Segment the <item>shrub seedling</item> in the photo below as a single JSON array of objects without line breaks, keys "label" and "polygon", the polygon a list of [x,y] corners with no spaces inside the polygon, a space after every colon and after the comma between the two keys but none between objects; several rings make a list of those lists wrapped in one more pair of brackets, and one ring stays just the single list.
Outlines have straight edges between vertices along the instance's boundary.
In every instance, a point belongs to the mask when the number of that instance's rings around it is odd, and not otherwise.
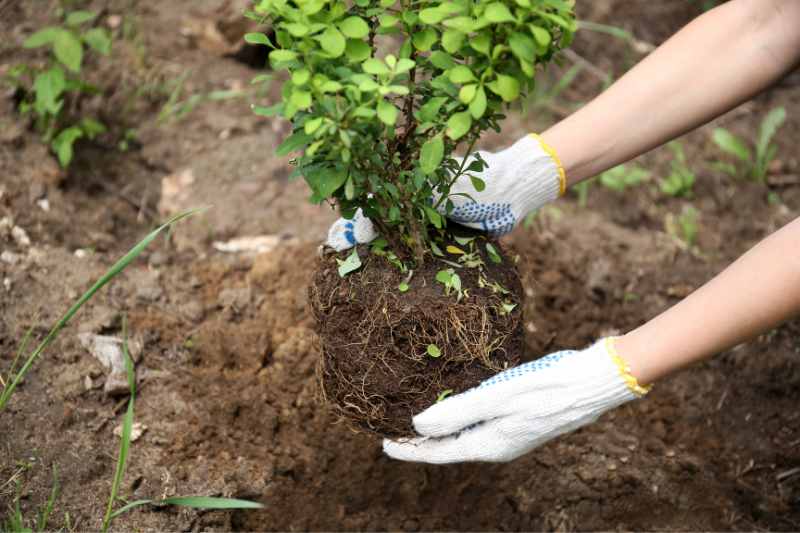
[{"label": "shrub seedling", "polygon": [[24,64],[13,67],[7,77],[10,83],[22,91],[23,97],[19,107],[21,114],[32,114],[36,128],[55,153],[62,167],[67,167],[72,160],[74,142],[83,137],[91,139],[106,131],[105,126],[93,118],[84,116],[76,119],[67,115],[68,100],[70,96],[74,98],[84,94],[96,94],[100,90],[81,77],[85,51],[90,51],[105,55],[110,54],[112,41],[107,31],[99,27],[87,27],[98,15],[88,11],[74,11],[67,14],[62,24],[39,29],[22,43],[25,48],[49,47],[51,52],[45,64],[39,67]]},{"label": "shrub seedling", "polygon": [[660,182],[660,188],[663,193],[675,197],[691,197],[696,179],[696,175],[688,168],[685,154],[682,144],[677,141],[673,141],[668,145],[674,154],[670,164],[671,168],[670,174]]},{"label": "shrub seedling", "polygon": [[770,111],[761,122],[757,141],[753,147],[754,155],[747,143],[726,129],[722,128],[715,128],[712,135],[713,142],[724,152],[732,156],[739,161],[741,165],[724,161],[717,162],[714,167],[732,176],[737,177],[743,176],[761,183],[765,181],[769,165],[775,157],[777,152],[777,147],[772,143],[772,139],[785,120],[786,112],[782,106]]},{"label": "shrub seedling", "polygon": [[605,187],[617,192],[621,192],[628,188],[636,186],[642,183],[649,176],[649,172],[638,166],[632,165],[630,168],[624,164],[612,168],[602,173],[599,177],[599,182]]},{"label": "shrub seedling", "polygon": [[[302,175],[312,190],[311,202],[334,202],[347,219],[360,207],[373,222],[398,257],[421,264],[446,226],[445,214],[453,209],[449,189],[463,175],[469,176],[476,191],[486,186],[475,174],[486,166],[478,156],[467,166],[467,157],[483,131],[497,129],[503,110],[532,88],[537,65],[548,63],[557,51],[571,42],[576,27],[571,2],[558,0],[466,1],[355,0],[351,5],[337,0],[257,0],[249,16],[263,23],[270,23],[275,32],[275,43],[264,33],[249,33],[245,40],[273,48],[269,56],[272,67],[289,71],[282,88],[282,102],[270,108],[257,108],[260,114],[279,114],[292,122],[292,134],[278,147],[278,155],[300,152],[293,175]],[[457,160],[452,154],[465,145],[467,154]]]}]

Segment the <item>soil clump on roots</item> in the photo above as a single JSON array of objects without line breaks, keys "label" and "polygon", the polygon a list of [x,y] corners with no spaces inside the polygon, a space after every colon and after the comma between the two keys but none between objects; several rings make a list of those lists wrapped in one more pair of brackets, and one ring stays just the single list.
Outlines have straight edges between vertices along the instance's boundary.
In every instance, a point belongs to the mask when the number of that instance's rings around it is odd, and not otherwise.
[{"label": "soil clump on roots", "polygon": [[[458,301],[456,291],[446,295],[443,284],[436,280],[438,271],[451,267],[432,257],[412,275],[407,292],[397,289],[408,276],[383,258],[371,253],[368,246],[359,246],[358,250],[363,266],[343,278],[338,275],[336,258],[344,259],[351,251],[321,258],[309,289],[309,299],[323,347],[317,373],[323,402],[327,403],[355,429],[368,431],[389,437],[413,436],[412,417],[434,403],[442,393],[457,394],[475,386],[495,373],[519,363],[524,341],[522,326],[522,286],[511,256],[493,242],[503,261],[494,263],[485,251],[486,238],[478,237],[474,247],[485,265],[481,268],[454,268],[461,280],[462,298]],[[428,352],[429,344],[439,348],[440,356],[432,357]],[[460,255],[447,254],[447,259],[455,263]],[[502,304],[515,304],[509,313]]]}]

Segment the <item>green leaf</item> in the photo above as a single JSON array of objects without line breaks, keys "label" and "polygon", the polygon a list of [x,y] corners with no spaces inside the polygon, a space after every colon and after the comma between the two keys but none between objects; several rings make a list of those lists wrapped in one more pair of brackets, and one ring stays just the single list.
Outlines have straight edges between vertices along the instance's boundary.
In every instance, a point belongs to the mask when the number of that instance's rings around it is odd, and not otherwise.
[{"label": "green leaf", "polygon": [[304,68],[296,71],[292,73],[292,83],[297,86],[301,86],[306,84],[310,78],[310,71]]},{"label": "green leaf", "polygon": [[408,291],[410,287],[409,287],[408,283],[404,281],[405,282],[401,282],[398,286],[398,291],[402,293],[404,293]]},{"label": "green leaf", "polygon": [[448,53],[453,54],[457,53],[461,49],[465,36],[462,32],[454,30],[446,30],[442,35],[442,46]]},{"label": "green leaf", "polygon": [[382,100],[378,103],[377,110],[378,118],[387,125],[392,126],[396,123],[398,112],[397,108],[393,104],[386,100]]},{"label": "green leaf", "polygon": [[450,55],[440,50],[436,50],[430,54],[429,61],[436,67],[443,70],[447,70],[453,68],[456,64]]},{"label": "green leaf", "polygon": [[71,126],[61,131],[51,143],[51,147],[56,154],[62,167],[66,168],[71,162],[73,155],[73,145],[76,140],[84,136],[83,130],[76,126]]},{"label": "green leaf", "polygon": [[496,80],[486,85],[492,90],[492,91],[500,96],[506,102],[511,102],[517,99],[520,93],[520,88],[518,80],[514,77],[500,74],[498,74]]},{"label": "green leaf", "polygon": [[491,40],[490,33],[482,32],[469,40],[469,45],[475,50],[486,55],[490,55]]},{"label": "green leaf", "polygon": [[89,46],[100,54],[107,55],[111,52],[111,39],[107,31],[103,28],[93,28],[83,33],[83,39]]},{"label": "green leaf", "polygon": [[447,389],[443,391],[437,396],[436,403],[437,401],[437,403],[442,401],[448,396],[454,392],[454,390],[452,389]]},{"label": "green leaf", "polygon": [[519,32],[513,32],[509,39],[509,45],[513,54],[518,58],[530,62],[536,58],[536,47],[534,41],[529,36]]},{"label": "green leaf", "polygon": [[473,186],[477,192],[482,192],[486,187],[486,183],[481,179],[469,173],[469,177]]},{"label": "green leaf", "polygon": [[189,496],[187,497],[172,497],[161,500],[155,503],[166,505],[173,505],[193,508],[206,509],[254,509],[263,508],[262,504],[246,500],[203,496]]},{"label": "green leaf", "polygon": [[83,117],[80,122],[80,127],[89,139],[94,139],[98,135],[106,132],[107,128],[103,124],[96,120],[89,117]]},{"label": "green leaf", "polygon": [[546,50],[549,46],[551,42],[551,34],[545,29],[539,26],[531,25],[530,28],[534,38],[541,49]]},{"label": "green leaf", "polygon": [[36,94],[35,107],[39,114],[49,113],[55,115],[61,108],[62,103],[59,98],[66,86],[66,82],[63,70],[59,66],[55,66],[37,75],[34,81],[33,88]]},{"label": "green leaf", "polygon": [[81,24],[92,20],[96,18],[97,14],[92,12],[78,10],[80,11],[75,11],[68,14],[64,22],[69,26],[77,26]]},{"label": "green leaf", "polygon": [[446,270],[441,270],[437,272],[435,279],[441,283],[447,285],[449,285],[451,281],[453,273],[452,269],[444,269]]},{"label": "green leaf", "polygon": [[388,14],[383,14],[378,17],[380,27],[387,28],[395,26],[399,22],[399,18],[395,16]]},{"label": "green leaf", "polygon": [[425,212],[429,220],[436,228],[440,229],[443,227],[443,223],[442,216],[435,210],[427,206],[423,206]]},{"label": "green leaf", "polygon": [[247,43],[254,44],[259,44],[267,46],[272,47],[272,45],[268,38],[264,33],[256,32],[244,34],[244,39]]},{"label": "green leaf", "polygon": [[326,29],[318,38],[319,41],[326,53],[331,57],[335,58],[340,56],[344,53],[346,46],[346,42],[345,38],[339,30],[331,26]]},{"label": "green leaf", "polygon": [[306,91],[295,89],[292,93],[290,98],[290,102],[298,108],[302,110],[307,109],[312,106],[312,99],[310,91]]},{"label": "green leaf", "polygon": [[380,60],[375,58],[370,58],[362,63],[362,69],[366,72],[375,75],[385,75],[390,73],[390,71],[386,64]]},{"label": "green leaf", "polygon": [[487,6],[484,15],[489,22],[498,23],[514,21],[515,19],[507,6],[499,2],[495,2]]},{"label": "green leaf", "polygon": [[446,17],[446,13],[436,8],[427,8],[420,11],[419,15],[420,21],[426,24],[436,24],[442,21]]},{"label": "green leaf", "polygon": [[79,72],[81,65],[83,54],[83,48],[79,39],[72,33],[68,31],[62,31],[57,34],[53,43],[53,50],[56,58],[70,70],[74,72]]},{"label": "green leaf", "polygon": [[438,34],[435,29],[428,27],[421,31],[414,33],[412,37],[412,42],[415,48],[421,51],[427,51],[431,49],[433,45],[437,42]]},{"label": "green leaf", "polygon": [[473,118],[477,120],[482,117],[485,112],[487,105],[487,100],[485,91],[482,85],[477,88],[476,93],[474,99],[470,102],[469,107],[469,111]]},{"label": "green leaf", "polygon": [[454,83],[466,83],[477,80],[472,71],[467,66],[463,65],[458,65],[449,71],[449,79]]},{"label": "green leaf", "polygon": [[429,344],[426,349],[427,354],[431,357],[436,358],[440,357],[441,356],[441,352],[438,346],[434,344]]},{"label": "green leaf", "polygon": [[784,122],[786,118],[786,112],[783,107],[779,107],[770,111],[761,123],[756,148],[756,152],[759,159],[766,159],[767,148],[775,134]]},{"label": "green leaf", "polygon": [[496,249],[492,244],[487,242],[485,246],[489,257],[492,262],[498,264],[502,263],[502,258]]},{"label": "green leaf", "polygon": [[447,136],[456,141],[468,132],[472,124],[472,118],[469,112],[460,112],[451,116],[447,123]]},{"label": "green leaf", "polygon": [[253,112],[257,115],[267,117],[272,117],[280,114],[283,108],[283,103],[278,103],[268,107],[264,106],[253,105],[251,108]]},{"label": "green leaf", "polygon": [[459,93],[459,98],[462,103],[469,104],[473,100],[476,94],[477,88],[477,84],[467,84],[462,87]]},{"label": "green leaf", "polygon": [[360,39],[366,37],[369,33],[369,26],[363,19],[357,16],[350,16],[342,21],[339,26],[342,33],[347,37],[355,39]]},{"label": "green leaf", "polygon": [[367,43],[361,40],[349,39],[347,41],[345,53],[349,60],[355,62],[360,62],[370,57],[371,49]]},{"label": "green leaf", "polygon": [[[281,24],[281,27],[287,31],[294,37],[303,37],[307,35],[311,32],[311,28],[307,25],[302,23],[294,22]],[[270,46],[269,42],[265,43],[260,43]]]},{"label": "green leaf", "polygon": [[406,58],[400,58],[397,62],[394,68],[396,74],[399,74],[410,71],[416,65],[416,61]]},{"label": "green leaf", "polygon": [[502,305],[502,309],[504,313],[504,314],[508,314],[512,312],[514,308],[516,308],[517,304],[504,302],[500,305]]},{"label": "green leaf", "polygon": [[437,135],[424,143],[420,152],[420,168],[426,175],[430,175],[438,168],[442,161],[444,154],[444,142],[441,136]]},{"label": "green leaf", "polygon": [[270,52],[269,57],[270,61],[274,63],[281,63],[293,60],[297,58],[297,53],[293,51],[281,49],[277,49]]},{"label": "green leaf", "polygon": [[315,117],[308,120],[304,123],[304,132],[309,135],[311,135],[321,126],[323,121],[323,117]]},{"label": "green leaf", "polygon": [[65,31],[61,28],[57,27],[46,27],[36,32],[27,38],[23,43],[23,48],[34,48],[49,44],[53,42],[58,34]]},{"label": "green leaf", "polygon": [[338,269],[338,274],[343,278],[348,274],[360,268],[362,265],[361,261],[356,249],[354,248],[347,258],[344,260],[336,259],[339,266]]},{"label": "green leaf", "polygon": [[276,155],[280,156],[284,156],[301,148],[311,142],[312,137],[302,132],[295,132],[283,141],[276,150]]},{"label": "green leaf", "polygon": [[439,116],[439,111],[444,103],[447,101],[447,97],[433,97],[421,107],[417,113],[418,119],[422,122],[430,122],[435,120]]},{"label": "green leaf", "polygon": [[712,135],[712,139],[717,146],[725,152],[732,155],[745,162],[750,161],[751,157],[750,151],[744,143],[744,142],[727,130],[722,128],[714,128]]},{"label": "green leaf", "polygon": [[445,20],[443,24],[447,27],[451,29],[459,31],[463,34],[467,34],[472,33],[475,29],[475,21],[471,17],[465,16],[458,16],[460,17],[449,18]]}]

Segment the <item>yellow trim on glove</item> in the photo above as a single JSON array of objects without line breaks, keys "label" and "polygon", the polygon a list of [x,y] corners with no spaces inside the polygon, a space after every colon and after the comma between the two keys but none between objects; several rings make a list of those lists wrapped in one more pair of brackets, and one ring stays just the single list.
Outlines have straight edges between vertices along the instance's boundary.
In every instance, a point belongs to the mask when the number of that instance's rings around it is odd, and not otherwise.
[{"label": "yellow trim on glove", "polygon": [[605,345],[607,352],[619,370],[621,376],[631,391],[640,396],[643,396],[651,390],[652,385],[642,387],[634,376],[630,372],[630,368],[621,356],[617,352],[614,342],[616,338],[614,337],[605,338]]},{"label": "yellow trim on glove", "polygon": [[559,178],[559,196],[564,195],[567,186],[565,171],[559,157],[554,149],[549,145],[536,133],[530,133],[531,136],[539,142],[542,148],[553,160],[557,167]]}]

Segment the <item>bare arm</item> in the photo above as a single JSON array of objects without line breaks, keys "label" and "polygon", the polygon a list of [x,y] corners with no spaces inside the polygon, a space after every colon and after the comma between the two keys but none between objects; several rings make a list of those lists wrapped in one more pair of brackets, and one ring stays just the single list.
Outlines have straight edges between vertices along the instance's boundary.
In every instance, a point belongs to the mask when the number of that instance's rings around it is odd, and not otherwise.
[{"label": "bare arm", "polygon": [[543,133],[542,137],[560,156],[570,186],[635,157],[707,122],[735,107],[776,81],[800,61],[800,0],[732,0],[700,16],[672,37],[586,106]]}]

